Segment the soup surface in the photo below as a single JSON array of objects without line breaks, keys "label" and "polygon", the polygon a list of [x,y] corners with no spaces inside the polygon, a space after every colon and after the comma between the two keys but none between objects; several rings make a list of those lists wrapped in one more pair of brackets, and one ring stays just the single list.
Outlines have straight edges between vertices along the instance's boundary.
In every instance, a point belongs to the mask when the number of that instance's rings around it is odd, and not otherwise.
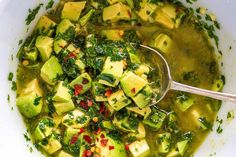
[{"label": "soup surface", "polygon": [[183,83],[202,88],[218,91],[222,89],[224,81],[219,71],[214,51],[205,32],[197,27],[196,18],[183,6],[172,2],[128,0],[124,1],[114,0],[107,0],[98,1],[89,0],[87,1],[61,1],[56,9],[40,18],[31,36],[25,41],[18,54],[19,62],[17,73],[17,105],[24,118],[33,141],[38,149],[47,156],[70,157],[165,157],[192,156],[211,129],[217,112],[220,106],[220,102],[209,98],[180,92],[172,91],[160,102],[153,106],[149,106],[159,98],[159,91],[162,86],[162,78],[161,73],[153,58],[148,55],[143,56],[139,44],[146,44],[159,50],[167,60],[170,66],[172,75],[174,80]]}]

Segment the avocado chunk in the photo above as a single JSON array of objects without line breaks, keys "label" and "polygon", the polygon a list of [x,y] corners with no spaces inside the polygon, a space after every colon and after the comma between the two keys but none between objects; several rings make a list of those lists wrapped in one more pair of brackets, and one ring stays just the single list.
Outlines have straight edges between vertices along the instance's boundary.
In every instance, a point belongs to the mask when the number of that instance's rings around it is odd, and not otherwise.
[{"label": "avocado chunk", "polygon": [[40,35],[51,36],[52,36],[55,30],[56,24],[55,22],[46,16],[41,16],[41,17],[36,25],[35,30],[34,29],[35,33],[36,33]]},{"label": "avocado chunk", "polygon": [[39,147],[40,145],[43,149],[45,151],[49,154],[50,154],[50,155],[54,153],[60,149],[61,149],[62,146],[59,140],[53,133],[52,135],[48,137],[49,138],[43,140],[43,141],[39,143]]},{"label": "avocado chunk", "polygon": [[149,74],[150,70],[149,66],[144,64],[141,64],[136,70],[135,68],[135,72],[134,70],[135,74],[137,74],[138,76],[142,76],[144,74]]},{"label": "avocado chunk", "polygon": [[81,132],[81,130],[80,129],[76,129],[69,127],[65,130],[64,134],[63,141],[64,144],[69,145],[72,138],[74,136]]},{"label": "avocado chunk", "polygon": [[85,113],[78,109],[76,109],[74,110],[69,112],[64,116],[62,120],[62,124],[68,127],[71,127],[76,129],[86,127],[88,124],[90,120],[90,117],[85,114]]},{"label": "avocado chunk", "polygon": [[177,145],[178,151],[181,156],[183,156],[186,151],[188,146],[188,142],[190,142],[188,140],[184,140],[177,143]]},{"label": "avocado chunk", "polygon": [[133,97],[146,86],[148,82],[142,78],[130,71],[125,74],[124,74],[120,80],[121,86],[127,96],[132,97]]},{"label": "avocado chunk", "polygon": [[118,111],[131,103],[131,100],[127,97],[125,95],[123,91],[124,90],[118,90],[117,92],[113,93],[108,97],[108,101],[110,105],[114,108],[114,110]]},{"label": "avocado chunk", "polygon": [[177,96],[177,98],[175,102],[176,102],[176,104],[181,111],[184,112],[190,108],[191,106],[195,104],[195,99],[188,96],[184,94],[182,95]]},{"label": "avocado chunk", "polygon": [[88,10],[90,11],[84,15],[79,21],[79,24],[82,26],[86,25],[87,23],[93,15],[95,12],[95,10],[94,9],[90,9],[92,10]]},{"label": "avocado chunk", "polygon": [[145,119],[151,112],[151,108],[147,106],[147,107],[142,108],[136,107],[126,107],[127,110],[130,111],[134,112],[144,117]]},{"label": "avocado chunk", "polygon": [[133,138],[140,140],[145,138],[146,134],[145,128],[142,122],[139,122],[139,124],[136,132],[134,133],[130,133],[129,132],[128,137],[132,139]]},{"label": "avocado chunk", "polygon": [[111,121],[102,121],[101,126],[103,129],[112,130],[116,129],[115,128],[115,127]]},{"label": "avocado chunk", "polygon": [[157,137],[158,151],[161,153],[168,153],[170,151],[171,143],[171,134],[167,132],[166,133],[158,134]]},{"label": "avocado chunk", "polygon": [[147,106],[151,101],[152,97],[153,93],[152,95],[153,92],[151,87],[147,85],[144,89],[139,92],[141,93],[139,93],[134,97],[132,98],[135,103],[139,108],[143,108]]},{"label": "avocado chunk", "polygon": [[[106,132],[102,131],[98,136],[97,134],[96,147],[100,148],[100,153],[97,153],[102,157],[116,157],[114,156],[121,157],[127,157],[126,152],[124,144],[121,140],[113,138],[112,134],[108,133],[108,135]],[[105,146],[103,143],[104,140],[107,140],[107,144]],[[100,138],[103,137],[105,138]]]},{"label": "avocado chunk", "polygon": [[38,56],[38,52],[37,48],[33,47],[35,48],[33,48],[29,51],[25,51],[23,58],[31,61],[34,62],[37,60]]},{"label": "avocado chunk", "polygon": [[166,117],[166,114],[163,112],[159,110],[154,110],[153,108],[154,112],[153,110],[152,113],[147,116],[143,121],[144,124],[150,127],[154,130],[159,130],[161,128]]},{"label": "avocado chunk", "polygon": [[129,46],[126,47],[126,48],[128,52],[131,63],[136,64],[140,64],[141,63],[140,59],[137,54],[133,47]]},{"label": "avocado chunk", "polygon": [[72,155],[62,150],[61,150],[56,157],[74,157]]},{"label": "avocado chunk", "polygon": [[121,61],[112,61],[111,57],[107,57],[107,58],[104,64],[103,69],[100,75],[98,76],[99,80],[98,82],[105,85],[113,87],[117,86],[119,84],[119,80],[121,77],[123,73],[123,63],[122,59]]},{"label": "avocado chunk", "polygon": [[47,137],[52,134],[53,126],[54,128],[54,123],[53,119],[49,118],[42,118],[38,123],[34,132],[34,136],[36,140],[42,140],[46,138]]},{"label": "avocado chunk", "polygon": [[26,94],[20,95],[21,96],[17,97],[17,99],[16,103],[20,111],[25,117],[30,118],[31,118],[37,115],[41,112],[42,108],[43,102],[40,95],[39,97],[35,92],[31,92]]},{"label": "avocado chunk", "polygon": [[125,109],[123,109],[118,112],[116,112],[114,117],[113,121],[112,121],[115,126],[121,130],[125,132],[129,132],[133,133],[137,132],[138,127],[139,123],[139,119],[138,119],[137,115],[131,112],[129,112]]},{"label": "avocado chunk", "polygon": [[130,20],[131,18],[131,10],[128,6],[123,4],[120,2],[119,1],[118,3],[111,5],[103,9],[103,20],[106,21],[112,22],[116,22],[120,20]]},{"label": "avocado chunk", "polygon": [[71,100],[71,96],[69,92],[69,89],[65,86],[63,81],[60,81],[56,86],[54,90],[55,94],[52,99],[54,101],[69,101]]},{"label": "avocado chunk", "polygon": [[63,34],[70,28],[71,28],[75,29],[75,25],[69,20],[67,19],[63,19],[58,25],[56,31],[56,35]]},{"label": "avocado chunk", "polygon": [[92,85],[92,92],[94,96],[96,101],[100,102],[103,101],[107,101],[107,97],[105,96],[106,88],[106,87],[101,84],[97,82],[93,82]]},{"label": "avocado chunk", "polygon": [[107,38],[108,40],[112,40],[117,41],[123,40],[124,30],[114,29],[110,29],[108,30],[103,30],[102,29],[101,34]]},{"label": "avocado chunk", "polygon": [[59,102],[55,101],[57,102],[53,102],[53,106],[55,107],[55,110],[58,115],[62,115],[62,114],[72,110],[75,108],[74,104],[72,100],[67,100],[69,101],[63,101]]},{"label": "avocado chunk", "polygon": [[55,40],[54,43],[53,47],[55,52],[57,53],[55,54],[59,54],[63,48],[65,48],[67,45],[68,44],[67,41],[66,41],[63,39],[58,39],[60,40]]},{"label": "avocado chunk", "polygon": [[157,9],[157,5],[149,3],[140,3],[140,7],[141,7],[139,11],[136,11],[137,15],[144,21],[148,21],[150,17],[155,11]]},{"label": "avocado chunk", "polygon": [[35,92],[38,96],[42,96],[43,95],[43,91],[39,84],[39,82],[37,78],[34,79],[30,82],[28,84],[26,87],[27,88],[24,88],[21,92],[21,94],[27,94],[33,92]]},{"label": "avocado chunk", "polygon": [[133,157],[149,157],[150,155],[150,149],[148,145],[146,140],[144,139],[140,140],[134,142],[129,145],[129,150],[132,156]]},{"label": "avocado chunk", "polygon": [[45,62],[41,69],[41,71],[40,75],[42,79],[46,82],[51,85],[54,85],[56,83],[56,79],[58,76],[63,74],[62,68],[58,60],[55,56],[52,56],[50,59]]},{"label": "avocado chunk", "polygon": [[76,21],[75,22],[79,20],[80,15],[82,11],[85,7],[86,3],[86,1],[82,1],[78,2],[67,2],[65,3],[61,13],[61,18],[64,19],[68,19],[72,21]]},{"label": "avocado chunk", "polygon": [[149,45],[153,47],[158,49],[159,50],[163,53],[167,54],[171,52],[173,52],[173,50],[175,47],[173,40],[167,35],[162,33],[157,36],[156,35],[154,36],[156,37],[151,40]]},{"label": "avocado chunk", "polygon": [[82,89],[81,90],[79,93],[82,94],[89,90],[91,88],[92,84],[92,80],[89,74],[88,73],[84,73],[80,75],[69,84],[72,88],[75,88],[76,85],[80,85]]},{"label": "avocado chunk", "polygon": [[39,51],[43,61],[45,61],[50,58],[51,54],[53,51],[53,38],[52,38],[45,36],[38,36],[36,40],[35,46],[36,46]]}]

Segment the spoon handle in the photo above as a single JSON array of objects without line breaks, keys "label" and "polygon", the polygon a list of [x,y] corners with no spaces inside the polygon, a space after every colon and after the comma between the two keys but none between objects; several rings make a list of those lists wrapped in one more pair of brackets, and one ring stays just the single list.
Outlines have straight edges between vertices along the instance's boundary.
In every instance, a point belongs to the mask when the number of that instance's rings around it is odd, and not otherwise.
[{"label": "spoon handle", "polygon": [[236,95],[227,93],[216,92],[208,90],[198,88],[183,84],[173,81],[171,83],[170,89],[175,90],[191,93],[200,95],[205,96],[216,99],[224,101],[230,101],[236,103]]}]

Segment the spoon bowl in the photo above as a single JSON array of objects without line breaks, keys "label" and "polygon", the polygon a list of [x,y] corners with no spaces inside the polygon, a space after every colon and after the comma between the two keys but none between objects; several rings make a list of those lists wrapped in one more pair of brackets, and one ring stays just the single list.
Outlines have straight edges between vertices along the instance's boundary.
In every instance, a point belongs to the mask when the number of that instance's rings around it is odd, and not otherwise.
[{"label": "spoon bowl", "polygon": [[225,93],[212,91],[191,86],[180,83],[177,82],[172,79],[170,69],[168,63],[164,57],[155,49],[151,47],[144,45],[141,44],[139,48],[140,49],[142,53],[139,55],[143,56],[148,59],[148,61],[153,64],[151,65],[157,66],[154,68],[159,70],[160,79],[161,87],[160,85],[159,95],[157,100],[153,101],[151,105],[154,105],[163,99],[169,90],[173,90],[196,94],[224,101],[230,101],[236,103],[236,95],[234,94]]}]

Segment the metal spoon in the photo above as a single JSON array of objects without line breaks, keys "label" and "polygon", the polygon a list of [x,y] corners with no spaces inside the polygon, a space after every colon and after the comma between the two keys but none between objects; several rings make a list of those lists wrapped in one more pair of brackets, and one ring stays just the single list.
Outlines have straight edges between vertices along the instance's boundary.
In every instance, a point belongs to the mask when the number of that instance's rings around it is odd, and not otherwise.
[{"label": "metal spoon", "polygon": [[186,92],[200,95],[205,96],[216,99],[226,101],[230,101],[236,103],[236,95],[227,93],[224,93],[207,90],[183,84],[176,82],[172,79],[169,66],[167,62],[163,56],[156,50],[148,46],[144,45],[140,45],[140,48],[144,49],[148,53],[142,55],[148,56],[149,61],[150,61],[156,65],[157,65],[158,62],[158,67],[160,71],[161,81],[162,81],[161,84],[162,85],[160,91],[159,90],[160,98],[154,103],[156,103],[163,99],[169,90],[174,90]]}]

